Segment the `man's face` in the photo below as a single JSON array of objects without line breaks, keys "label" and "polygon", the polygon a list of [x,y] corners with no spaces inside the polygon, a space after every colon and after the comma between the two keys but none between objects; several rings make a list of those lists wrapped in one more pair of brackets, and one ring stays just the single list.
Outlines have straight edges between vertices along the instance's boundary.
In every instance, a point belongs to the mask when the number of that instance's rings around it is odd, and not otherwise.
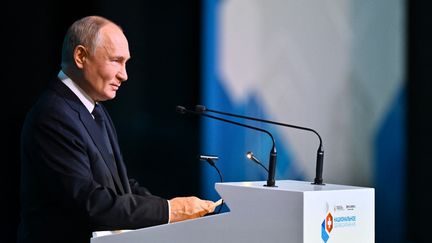
[{"label": "man's face", "polygon": [[122,82],[127,80],[126,63],[130,58],[130,56],[127,39],[119,28],[112,24],[108,24],[100,29],[99,43],[96,46],[95,53],[88,53],[86,60],[83,63],[82,69],[84,78],[86,82],[86,91],[91,98],[96,101],[103,101],[113,99]]}]

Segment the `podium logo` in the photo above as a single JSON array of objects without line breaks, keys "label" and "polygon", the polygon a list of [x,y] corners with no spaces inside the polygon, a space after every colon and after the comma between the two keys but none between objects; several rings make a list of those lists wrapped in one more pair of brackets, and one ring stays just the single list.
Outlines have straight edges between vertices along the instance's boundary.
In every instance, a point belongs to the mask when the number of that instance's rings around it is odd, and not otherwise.
[{"label": "podium logo", "polygon": [[321,229],[321,237],[325,243],[327,242],[330,236],[331,231],[333,230],[333,223],[334,223],[332,214],[329,212],[324,220],[323,220]]}]

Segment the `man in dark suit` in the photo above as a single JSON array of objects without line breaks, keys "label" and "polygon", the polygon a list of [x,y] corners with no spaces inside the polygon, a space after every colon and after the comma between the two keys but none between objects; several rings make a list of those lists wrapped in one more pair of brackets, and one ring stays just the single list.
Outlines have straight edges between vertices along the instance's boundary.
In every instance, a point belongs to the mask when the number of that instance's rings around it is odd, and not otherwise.
[{"label": "man in dark suit", "polygon": [[113,99],[122,83],[127,80],[126,63],[130,57],[127,39],[119,26],[104,18],[97,16],[89,16],[77,21],[69,28],[63,44],[62,61],[62,69],[26,117],[22,132],[21,201],[21,220],[18,236],[18,242],[69,242],[80,243],[89,242],[93,231],[104,230],[133,229],[200,217],[215,210],[216,203],[194,197],[179,197],[168,200],[152,195],[147,190],[128,178],[126,169],[117,140],[116,131],[108,114],[100,102]]}]

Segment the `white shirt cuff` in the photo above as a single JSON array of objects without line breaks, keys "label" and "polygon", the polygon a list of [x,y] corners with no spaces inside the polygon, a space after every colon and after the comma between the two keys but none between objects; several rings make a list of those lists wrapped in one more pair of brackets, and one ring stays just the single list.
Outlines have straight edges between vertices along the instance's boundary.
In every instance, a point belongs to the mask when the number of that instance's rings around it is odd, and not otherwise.
[{"label": "white shirt cuff", "polygon": [[171,217],[170,219],[171,211],[170,202],[171,201],[167,200],[168,204],[168,223],[172,222],[171,221]]}]

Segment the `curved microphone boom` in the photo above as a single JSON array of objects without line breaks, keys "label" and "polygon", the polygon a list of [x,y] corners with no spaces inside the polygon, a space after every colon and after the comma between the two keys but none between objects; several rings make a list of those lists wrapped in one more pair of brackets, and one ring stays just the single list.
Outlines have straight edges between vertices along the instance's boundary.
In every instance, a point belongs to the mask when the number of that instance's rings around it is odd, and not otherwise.
[{"label": "curved microphone boom", "polygon": [[216,165],[215,160],[218,160],[218,157],[216,156],[215,156],[202,155],[198,156],[198,159],[202,161],[205,161],[214,168],[215,168],[219,176],[220,180],[220,182],[223,182],[223,177],[220,171]]},{"label": "curved microphone boom", "polygon": [[203,116],[233,124],[244,127],[263,132],[269,135],[272,141],[272,148],[270,152],[269,161],[269,171],[268,176],[267,183],[265,186],[271,187],[275,187],[275,176],[276,166],[277,154],[275,140],[273,136],[269,131],[256,127],[229,120],[220,117],[214,116],[200,112],[189,110],[182,106],[176,106],[176,111],[181,114],[186,114],[186,113]]},{"label": "curved microphone boom", "polygon": [[251,151],[249,151],[246,153],[246,157],[250,160],[256,163],[266,170],[267,172],[268,173],[269,173],[268,169],[257,159]]},{"label": "curved microphone boom", "polygon": [[314,130],[310,128],[294,125],[278,122],[263,119],[251,117],[240,115],[209,109],[202,105],[196,105],[195,109],[197,113],[205,114],[205,112],[210,112],[223,115],[235,117],[245,119],[256,121],[278,125],[298,129],[310,131],[314,133],[318,136],[319,140],[319,146],[317,151],[316,172],[316,176],[314,180],[313,184],[320,185],[324,185],[322,175],[323,171],[323,167],[324,153],[322,139],[320,135]]}]

